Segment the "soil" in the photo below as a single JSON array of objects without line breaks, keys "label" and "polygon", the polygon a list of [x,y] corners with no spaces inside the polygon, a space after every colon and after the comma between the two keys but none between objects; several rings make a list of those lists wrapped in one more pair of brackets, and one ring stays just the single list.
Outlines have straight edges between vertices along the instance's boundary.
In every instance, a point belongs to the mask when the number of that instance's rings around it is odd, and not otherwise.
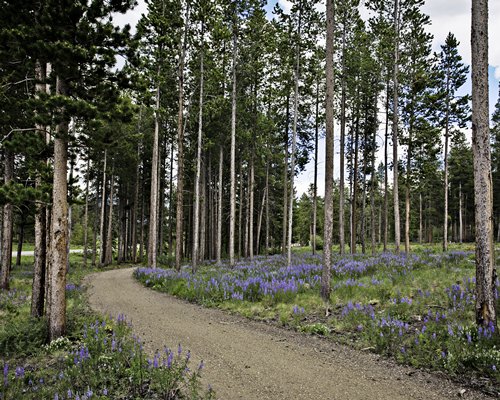
[{"label": "soil", "polygon": [[274,325],[250,320],[215,309],[205,308],[144,287],[134,279],[131,268],[98,273],[89,276],[87,282],[91,307],[97,311],[114,316],[123,312],[132,323],[134,333],[140,336],[147,351],[161,350],[166,346],[175,349],[180,342],[184,349],[191,351],[194,369],[202,359],[205,365],[202,375],[203,385],[210,384],[216,392],[218,399],[315,399],[361,400],[432,399],[487,399],[492,397],[454,383],[442,374],[431,373],[399,365],[367,351],[358,351],[322,338],[282,329]]}]

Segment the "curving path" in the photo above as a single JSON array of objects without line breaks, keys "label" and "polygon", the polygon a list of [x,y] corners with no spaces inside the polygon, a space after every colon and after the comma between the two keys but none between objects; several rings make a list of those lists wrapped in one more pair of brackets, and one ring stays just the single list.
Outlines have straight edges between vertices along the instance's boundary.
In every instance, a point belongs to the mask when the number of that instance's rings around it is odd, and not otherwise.
[{"label": "curving path", "polygon": [[207,309],[143,287],[132,276],[133,269],[121,269],[94,274],[88,277],[89,296],[91,307],[100,312],[113,315],[124,313],[133,323],[134,332],[142,338],[148,351],[163,349],[164,345],[175,347],[180,342],[185,349],[190,349],[193,356],[193,368],[203,358],[205,365],[203,376],[204,384],[210,383],[220,399],[288,399],[388,400],[405,399],[448,399],[452,398],[485,399],[489,397],[468,389],[464,393],[462,388],[441,377],[397,365],[371,354],[353,350],[316,337],[295,333],[262,323],[252,321],[214,309]]}]

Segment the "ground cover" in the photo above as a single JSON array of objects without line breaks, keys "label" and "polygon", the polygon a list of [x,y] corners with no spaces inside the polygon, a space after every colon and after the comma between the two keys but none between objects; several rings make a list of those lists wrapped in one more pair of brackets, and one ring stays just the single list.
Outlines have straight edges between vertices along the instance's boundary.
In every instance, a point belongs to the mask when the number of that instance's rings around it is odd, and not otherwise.
[{"label": "ground cover", "polygon": [[301,331],[322,335],[391,357],[401,362],[415,366],[445,371],[456,378],[460,378],[491,392],[498,391],[500,376],[497,370],[500,366],[499,340],[494,327],[477,328],[474,323],[474,304],[475,270],[472,248],[459,248],[444,254],[428,247],[420,247],[411,255],[384,253],[373,256],[356,256],[336,257],[332,273],[332,291],[329,316],[325,318],[325,307],[319,295],[321,268],[321,257],[302,252],[295,254],[291,268],[286,266],[286,260],[282,256],[258,257],[252,262],[243,259],[232,269],[226,264],[219,266],[208,264],[193,275],[188,265],[179,272],[167,269],[137,268],[134,276],[147,286],[195,302],[232,311],[248,317],[273,321]]},{"label": "ground cover", "polygon": [[2,371],[0,386],[0,399],[116,399],[200,399],[213,397],[213,392],[200,389],[199,378],[203,365],[190,365],[190,353],[177,344],[171,349],[166,347],[154,354],[146,354],[139,338],[132,335],[130,324],[123,314],[112,317],[99,315],[89,310],[82,278],[97,269],[82,269],[81,264],[81,255],[71,255],[71,265],[67,287],[68,335],[48,344],[45,319],[34,319],[29,316],[32,258],[13,271],[10,291],[0,291],[0,360]]}]

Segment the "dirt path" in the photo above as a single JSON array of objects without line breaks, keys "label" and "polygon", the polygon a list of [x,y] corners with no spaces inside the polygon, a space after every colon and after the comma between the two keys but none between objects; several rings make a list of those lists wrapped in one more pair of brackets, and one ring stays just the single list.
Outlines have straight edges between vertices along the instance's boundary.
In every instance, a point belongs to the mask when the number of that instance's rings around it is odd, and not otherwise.
[{"label": "dirt path", "polygon": [[[251,321],[216,310],[203,308],[143,287],[132,276],[132,268],[105,272],[90,276],[88,282],[91,306],[98,311],[115,316],[122,312],[132,321],[135,333],[141,336],[148,351],[163,349],[164,345],[175,347],[180,342],[185,349],[190,349],[194,359],[193,368],[202,358],[206,365],[203,375],[205,384],[210,383],[220,399],[308,399],[369,400],[416,399],[443,399],[458,398],[461,388],[443,378],[396,365],[372,354],[359,352],[323,339],[287,331],[262,323]],[[487,399],[484,395],[467,390],[461,398],[474,399]]]}]

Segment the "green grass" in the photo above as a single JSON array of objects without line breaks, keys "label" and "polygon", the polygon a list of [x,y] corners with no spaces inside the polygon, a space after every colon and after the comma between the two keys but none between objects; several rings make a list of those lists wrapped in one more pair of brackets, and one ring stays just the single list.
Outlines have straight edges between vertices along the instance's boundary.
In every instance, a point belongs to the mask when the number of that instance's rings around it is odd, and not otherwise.
[{"label": "green grass", "polygon": [[[189,365],[189,356],[174,349],[170,353],[144,354],[141,343],[131,335],[131,329],[125,317],[119,316],[116,320],[101,316],[90,310],[82,283],[85,276],[103,269],[82,268],[83,254],[71,254],[67,291],[67,335],[48,344],[47,322],[45,318],[37,319],[30,317],[30,297],[33,263],[33,257],[23,258],[22,266],[13,268],[10,292],[0,291],[0,366],[3,372],[0,388],[0,399],[66,399],[78,395],[82,398],[111,399],[198,399],[213,398],[214,394],[211,390],[205,391],[200,388],[200,369]],[[192,372],[185,373],[188,364]]]},{"label": "green grass", "polygon": [[[294,266],[308,265],[312,268],[305,273],[286,270],[286,258],[277,255],[268,259],[257,257],[253,263],[243,260],[234,268],[205,265],[193,276],[188,268],[178,273],[169,270],[159,273],[145,269],[136,271],[136,277],[147,286],[211,307],[216,307],[251,318],[271,321],[306,333],[321,335],[358,348],[368,348],[404,363],[419,367],[445,371],[456,378],[463,376],[480,379],[484,390],[495,392],[500,388],[500,350],[500,337],[496,331],[478,329],[474,322],[475,265],[472,245],[451,245],[448,253],[442,254],[440,244],[432,245],[412,245],[413,254],[407,262],[402,257],[368,256],[346,256],[346,262],[358,262],[364,267],[359,270],[339,268],[340,256],[335,258],[336,266],[332,272],[329,315],[325,317],[325,306],[319,294],[319,282],[299,284],[297,290],[270,294],[259,292],[259,286],[274,279],[287,282],[291,279],[307,279],[321,276],[321,254],[312,257],[304,248],[296,251],[292,262]],[[261,283],[246,285],[258,279],[262,279]]]}]

